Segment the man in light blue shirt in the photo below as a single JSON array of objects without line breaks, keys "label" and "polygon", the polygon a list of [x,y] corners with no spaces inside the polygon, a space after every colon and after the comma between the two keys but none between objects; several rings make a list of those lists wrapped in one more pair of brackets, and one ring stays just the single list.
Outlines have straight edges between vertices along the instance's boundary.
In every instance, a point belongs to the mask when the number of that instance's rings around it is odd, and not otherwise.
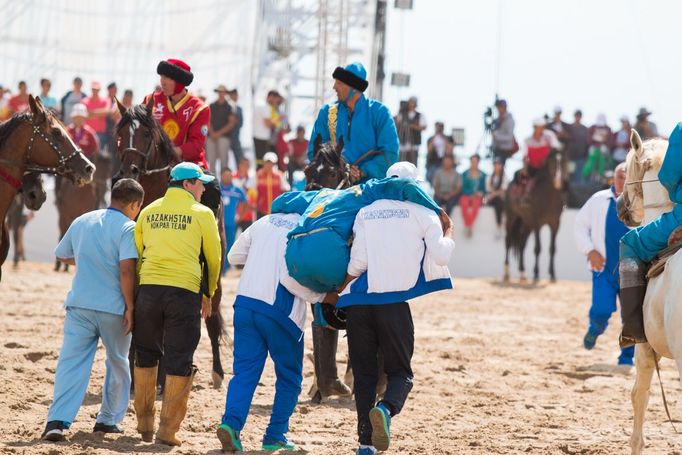
[{"label": "man in light blue shirt", "polygon": [[98,342],[101,337],[106,353],[106,372],[102,395],[102,403],[93,432],[123,433],[119,425],[128,408],[131,381],[128,355],[131,339],[137,251],[134,241],[134,221],[141,208],[144,192],[140,184],[131,179],[121,179],[112,187],[110,208],[88,212],[74,220],[55,250],[58,261],[77,266],[71,289],[65,300],[64,338],[55,374],[54,398],[49,410],[43,439],[54,442],[64,440],[63,430],[68,429],[74,420],[86,393]]}]

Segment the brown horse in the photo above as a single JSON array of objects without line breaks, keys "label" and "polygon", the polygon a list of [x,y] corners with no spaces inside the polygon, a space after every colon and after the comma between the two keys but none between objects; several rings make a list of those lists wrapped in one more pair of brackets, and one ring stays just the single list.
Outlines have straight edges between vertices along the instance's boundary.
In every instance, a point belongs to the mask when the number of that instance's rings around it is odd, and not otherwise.
[{"label": "brown horse", "polygon": [[[79,186],[73,184],[72,182],[66,180],[61,182],[57,202],[59,234],[59,239],[62,239],[72,222],[78,217],[97,208],[97,198],[95,182]],[[64,272],[68,272],[69,265],[56,260],[54,270],[59,271],[62,264]]]},{"label": "brown horse", "polygon": [[529,237],[532,232],[535,238],[535,261],[533,279],[536,283],[539,279],[539,256],[541,252],[540,230],[545,224],[550,227],[549,268],[550,282],[556,282],[554,262],[556,250],[556,237],[559,229],[561,213],[565,204],[566,182],[566,161],[562,153],[556,151],[552,151],[543,166],[537,170],[530,183],[531,187],[526,198],[530,203],[523,204],[519,173],[507,190],[506,197],[506,224],[504,278],[504,282],[509,282],[509,257],[511,250],[518,259],[519,263],[520,280],[525,282],[524,250]]},{"label": "brown horse", "polygon": [[8,211],[7,216],[7,229],[12,235],[12,242],[14,246],[14,254],[13,265],[16,267],[19,261],[24,259],[23,231],[29,216],[23,210],[24,206],[28,209],[34,211],[39,210],[46,199],[46,193],[43,187],[41,173],[28,173],[23,176],[22,181],[21,192],[16,195],[13,202]]},{"label": "brown horse", "polygon": [[68,133],[62,123],[52,114],[45,109],[39,99],[29,95],[30,112],[14,116],[0,126],[0,220],[2,220],[2,232],[0,236],[0,266],[5,262],[9,248],[8,235],[4,221],[8,210],[16,194],[21,188],[21,180],[26,172],[49,173],[69,177],[76,185],[91,182],[95,167],[82,153],[69,137]]},{"label": "brown horse", "polygon": [[[121,117],[117,129],[118,148],[117,152],[121,162],[121,167],[116,178],[131,178],[137,180],[143,187],[145,191],[143,207],[157,199],[163,197],[168,187],[171,168],[178,162],[171,141],[152,115],[152,98],[147,105],[138,105],[127,109],[117,101]],[[222,287],[219,277],[217,289],[212,299],[212,315],[206,319],[206,326],[212,346],[213,369],[212,378],[214,387],[219,389],[224,378],[224,372],[220,357],[220,343],[226,335],[224,320],[220,310],[220,304],[222,296]],[[221,267],[225,256],[226,242],[222,203],[215,213],[221,239]],[[130,355],[131,365],[134,365],[134,351],[131,347]],[[163,375],[160,368],[158,377],[159,383],[163,385]]]}]

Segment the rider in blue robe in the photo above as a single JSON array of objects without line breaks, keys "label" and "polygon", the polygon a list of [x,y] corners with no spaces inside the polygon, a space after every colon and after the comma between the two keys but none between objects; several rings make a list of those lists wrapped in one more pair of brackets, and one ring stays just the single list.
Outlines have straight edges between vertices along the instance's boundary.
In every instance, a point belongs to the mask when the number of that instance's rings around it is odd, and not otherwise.
[{"label": "rider in blue robe", "polygon": [[675,204],[672,210],[661,215],[649,223],[630,231],[621,239],[620,252],[620,266],[621,309],[623,322],[623,328],[620,340],[621,347],[626,347],[637,343],[646,342],[644,330],[642,307],[646,290],[646,263],[652,260],[659,252],[667,247],[669,237],[676,228],[682,225],[682,166],[682,123],[678,123],[671,135],[665,157],[658,175],[659,182],[667,189],[671,201]]},{"label": "rider in blue robe", "polygon": [[291,276],[301,284],[317,292],[330,292],[337,289],[344,281],[350,256],[350,239],[355,218],[360,209],[379,199],[387,199],[413,202],[433,210],[441,216],[442,210],[413,179],[392,177],[379,180],[374,179],[362,184],[342,190],[323,189],[319,191],[291,192],[280,195],[272,204],[272,213],[298,213],[303,215],[298,224],[288,235],[289,239],[285,256],[288,270]]},{"label": "rider in blue robe", "polygon": [[[337,67],[333,74],[335,80],[334,87],[339,100],[321,107],[313,127],[311,137],[321,136],[323,142],[335,143],[343,138],[345,146],[342,154],[348,163],[353,165],[362,158],[357,164],[362,174],[358,182],[364,182],[371,178],[383,179],[388,168],[398,160],[399,142],[395,124],[388,108],[379,101],[365,97],[363,93],[368,85],[365,68],[359,63],[353,63],[343,68]],[[311,140],[308,150],[308,159],[313,160],[314,144]],[[362,156],[371,151],[376,152],[369,155]]]}]

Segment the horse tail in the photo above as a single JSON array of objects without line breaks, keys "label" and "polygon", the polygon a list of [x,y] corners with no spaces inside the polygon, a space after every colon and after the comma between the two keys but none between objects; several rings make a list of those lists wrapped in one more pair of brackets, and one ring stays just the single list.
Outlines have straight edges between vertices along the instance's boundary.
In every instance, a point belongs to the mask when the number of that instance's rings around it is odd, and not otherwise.
[{"label": "horse tail", "polygon": [[506,236],[508,244],[514,258],[518,260],[523,253],[526,240],[530,234],[530,230],[525,225],[521,217],[516,215],[508,227]]}]

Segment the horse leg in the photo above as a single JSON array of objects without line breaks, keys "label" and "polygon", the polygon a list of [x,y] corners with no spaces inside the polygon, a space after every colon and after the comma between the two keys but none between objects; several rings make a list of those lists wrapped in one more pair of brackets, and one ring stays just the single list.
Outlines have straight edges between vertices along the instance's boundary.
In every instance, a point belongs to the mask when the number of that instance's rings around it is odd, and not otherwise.
[{"label": "horse leg", "polygon": [[525,269],[525,259],[524,261],[526,243],[527,245],[528,235],[522,241],[519,256],[519,280],[522,284],[526,282]]},{"label": "horse leg", "polygon": [[541,248],[540,231],[538,227],[534,231],[535,245],[534,250],[535,260],[534,271],[534,275],[533,282],[536,283],[539,281],[539,256],[541,252]]},{"label": "horse leg", "polygon": [[220,309],[220,303],[222,295],[222,291],[220,283],[212,299],[212,313],[210,317],[205,319],[205,323],[211,343],[212,355],[212,381],[214,389],[219,389],[222,385],[224,378],[224,372],[221,361],[220,354],[220,343],[224,334],[224,321]]},{"label": "horse leg", "polygon": [[640,455],[645,444],[643,433],[643,429],[644,417],[648,402],[653,373],[655,368],[656,354],[648,343],[636,344],[635,351],[636,381],[631,392],[631,400],[634,414],[633,423],[633,430],[630,440],[630,444],[633,455]]},{"label": "horse leg", "polygon": [[507,232],[505,236],[505,258],[504,263],[503,282],[508,283],[510,279],[509,268],[509,256],[510,246],[509,231],[507,228]]},{"label": "horse leg", "polygon": [[555,255],[556,251],[556,238],[558,231],[558,226],[550,226],[551,230],[550,244],[549,253],[550,253],[549,266],[550,281],[555,284],[556,280],[554,262]]}]

